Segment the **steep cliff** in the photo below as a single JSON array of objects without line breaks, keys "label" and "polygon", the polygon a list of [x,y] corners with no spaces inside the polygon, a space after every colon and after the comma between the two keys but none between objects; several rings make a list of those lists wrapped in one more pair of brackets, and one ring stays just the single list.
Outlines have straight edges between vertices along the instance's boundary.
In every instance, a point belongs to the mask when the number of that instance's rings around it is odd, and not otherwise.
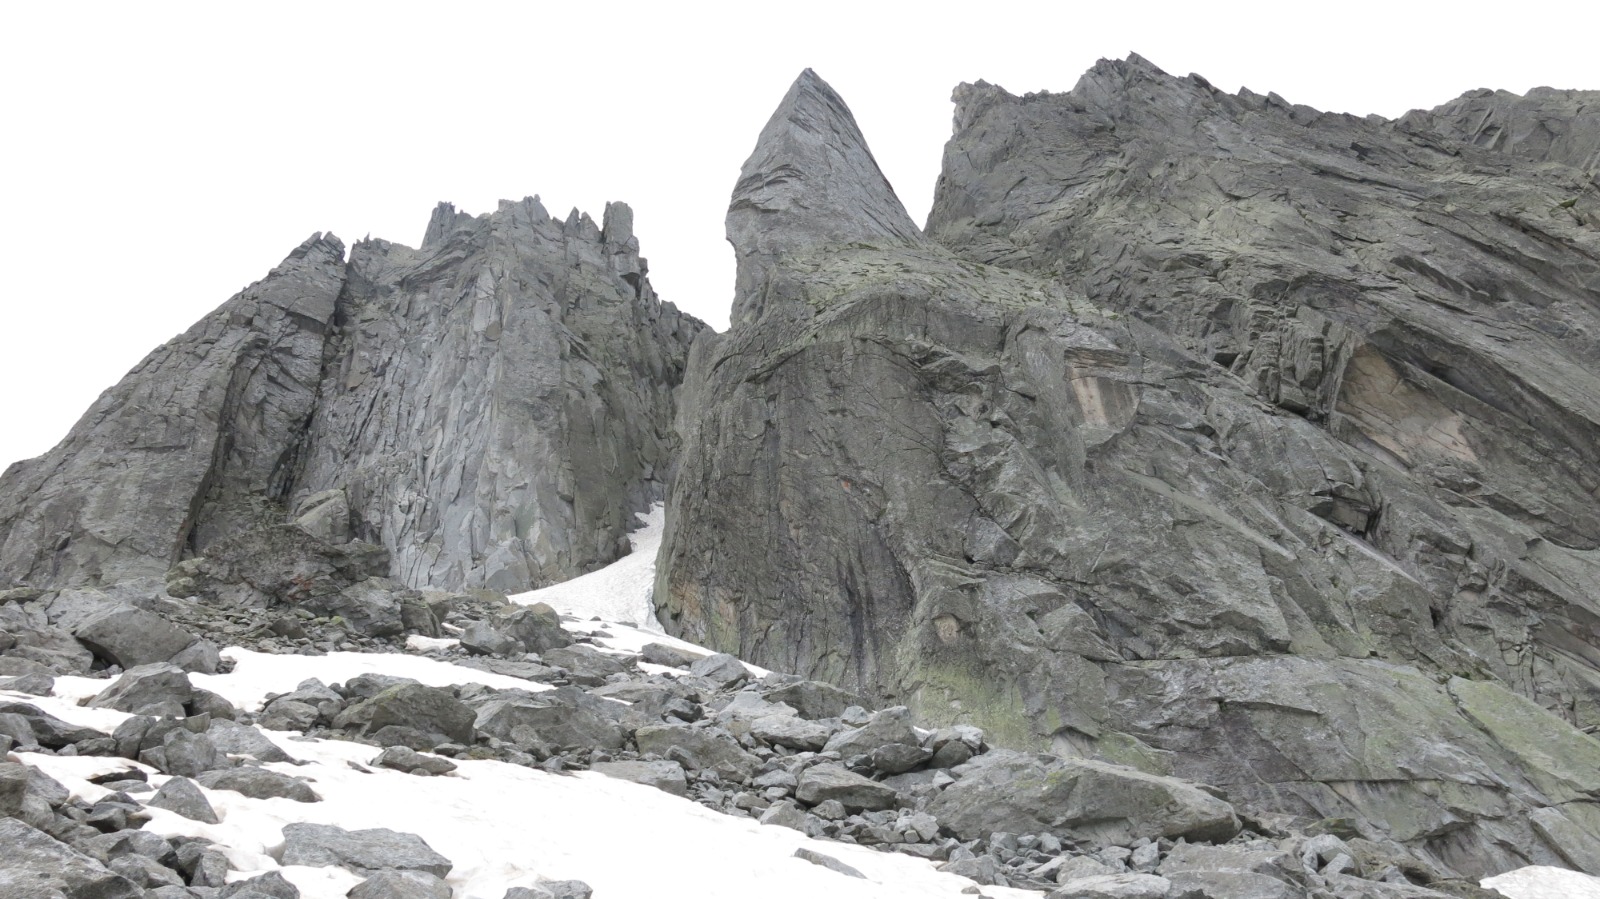
[{"label": "steep cliff", "polygon": [[[1197,77],[1173,78],[1138,57],[1096,65],[1069,94],[1013,97],[985,84],[958,88],[956,120],[929,232],[967,258],[1022,269],[1083,289],[1093,301],[1146,320],[1245,384],[1253,395],[1344,444],[1338,452],[1363,473],[1360,487],[1312,486],[1327,515],[1359,535],[1425,589],[1436,630],[1543,705],[1584,727],[1599,723],[1594,587],[1600,583],[1600,214],[1600,189],[1583,173],[1562,165],[1539,166],[1386,121],[1320,113],[1270,97],[1219,92]],[[1271,462],[1252,471],[1276,479]]]},{"label": "steep cliff", "polygon": [[669,502],[655,598],[669,629],[758,661],[914,705],[929,720],[977,722],[1002,743],[1100,758],[1212,784],[1257,816],[1350,817],[1368,837],[1398,840],[1443,869],[1474,875],[1538,860],[1589,868],[1600,862],[1600,745],[1573,726],[1600,723],[1592,616],[1600,559],[1594,547],[1595,240],[1588,209],[1543,202],[1549,191],[1584,192],[1587,179],[1567,168],[1525,176],[1502,156],[1429,143],[1381,122],[1332,117],[1163,75],[1138,59],[1100,65],[1072,95],[1015,98],[983,85],[958,91],[957,127],[927,238],[910,225],[840,98],[808,71],[767,124],[736,188],[727,223],[740,267],[733,329],[696,344],[679,409],[684,459]]},{"label": "steep cliff", "polygon": [[338,240],[314,236],[267,276],[149,357],[98,401],[63,442],[43,457],[15,464],[0,480],[0,579],[37,587],[63,587],[162,577],[175,562],[245,532],[310,510],[318,537],[334,543],[360,538],[389,550],[393,576],[413,587],[527,589],[576,576],[622,555],[634,515],[661,497],[670,448],[673,393],[700,323],[655,298],[625,204],[608,205],[603,230],[584,215],[556,221],[532,198],[475,218],[441,205],[419,250],[373,239],[356,244],[347,263]]},{"label": "steep cliff", "polygon": [[646,278],[628,206],[608,204],[602,230],[586,214],[555,220],[533,198],[474,218],[440,206],[418,251],[382,241],[363,241],[352,248],[348,284],[316,414],[308,433],[304,471],[295,483],[298,497],[342,489],[349,500],[355,536],[390,548],[396,577],[411,586],[521,590],[569,579],[624,555],[634,515],[662,497],[671,439],[672,396],[700,323],[657,299]]},{"label": "steep cliff", "polygon": [[324,349],[344,280],[344,247],[335,237],[314,235],[269,273],[185,332],[151,353],[117,385],[104,393],[59,445],[42,457],[13,464],[0,479],[0,579],[37,586],[108,582],[134,577],[161,577],[174,562],[233,528],[255,524],[260,507],[287,499],[296,472],[293,449],[314,408]]}]

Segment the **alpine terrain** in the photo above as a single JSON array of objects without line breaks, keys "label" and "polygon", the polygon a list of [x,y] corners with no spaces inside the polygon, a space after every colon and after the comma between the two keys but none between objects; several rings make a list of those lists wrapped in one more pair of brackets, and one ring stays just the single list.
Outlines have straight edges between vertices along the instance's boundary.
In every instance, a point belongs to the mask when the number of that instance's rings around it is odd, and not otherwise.
[{"label": "alpine terrain", "polygon": [[58,446],[0,479],[0,899],[572,899],[646,896],[1339,899],[1600,896],[1600,91],[1476,92],[1397,120],[1336,114],[1170,74],[1133,55],[1095,65],[1069,92],[1016,95],[983,82],[956,87],[954,124],[927,224],[911,221],[840,95],[808,69],[779,103],[733,187],[726,230],[738,262],[731,327],[718,334],[655,295],[627,205],[555,219],[532,197],[476,217],[441,203],[419,248],[318,234],[106,391]]}]

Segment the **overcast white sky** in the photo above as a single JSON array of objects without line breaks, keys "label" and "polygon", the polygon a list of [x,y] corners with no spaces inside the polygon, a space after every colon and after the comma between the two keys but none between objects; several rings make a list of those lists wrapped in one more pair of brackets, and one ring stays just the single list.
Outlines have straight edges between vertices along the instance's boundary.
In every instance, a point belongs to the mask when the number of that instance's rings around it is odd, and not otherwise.
[{"label": "overcast white sky", "polygon": [[264,273],[312,231],[331,230],[349,243],[368,233],[415,246],[439,199],[478,214],[500,199],[539,194],[554,214],[575,206],[598,216],[607,200],[627,200],[659,295],[723,329],[731,300],[732,258],[722,234],[726,198],[762,124],[799,70],[812,66],[844,95],[914,219],[925,219],[951,119],[950,89],[982,78],[1016,92],[1069,89],[1096,59],[1138,52],[1173,74],[1199,73],[1224,90],[1248,87],[1327,110],[1395,116],[1484,85],[1522,92],[1533,86],[1600,88],[1600,59],[1589,46],[1597,18],[1591,2],[1523,2],[1481,15],[1462,3],[1068,3],[877,3],[867,0],[753,4],[645,3],[276,3],[16,3],[0,12],[0,181],[7,211],[0,219],[0,465],[47,451],[95,398],[149,352]]}]

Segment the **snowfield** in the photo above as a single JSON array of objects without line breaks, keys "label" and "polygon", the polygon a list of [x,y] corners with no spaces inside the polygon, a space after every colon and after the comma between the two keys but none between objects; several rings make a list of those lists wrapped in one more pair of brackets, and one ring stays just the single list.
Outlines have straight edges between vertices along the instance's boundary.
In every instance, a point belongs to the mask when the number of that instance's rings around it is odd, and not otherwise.
[{"label": "snowfield", "polygon": [[[309,899],[340,899],[362,878],[341,869],[280,865],[284,825],[295,822],[333,824],[346,829],[384,828],[417,834],[455,864],[447,880],[458,899],[500,899],[510,887],[531,886],[541,878],[584,880],[600,899],[720,899],[817,899],[961,899],[973,883],[910,856],[808,838],[797,831],[721,814],[656,789],[587,772],[561,775],[495,761],[457,760],[454,774],[423,778],[368,765],[380,750],[361,743],[310,739],[289,732],[265,731],[271,739],[300,763],[271,763],[267,768],[310,779],[323,801],[255,800],[230,791],[203,790],[222,822],[209,826],[154,807],[146,829],[159,834],[203,837],[216,842],[233,864],[232,881],[279,869]],[[242,709],[257,710],[268,694],[288,692],[310,677],[331,685],[368,672],[401,675],[435,686],[478,682],[495,688],[549,689],[543,685],[413,655],[337,653],[320,656],[270,655],[231,647],[224,654],[236,663],[232,674],[192,677],[197,685],[219,693]],[[662,521],[659,507],[635,538],[633,553],[608,568],[557,586],[514,597],[520,603],[544,602],[582,620],[569,628],[586,632],[603,627],[605,646],[632,651],[651,641],[707,650],[662,636],[648,603]],[[1484,881],[1512,899],[1600,899],[1600,879],[1555,868],[1528,867]],[[70,722],[110,732],[129,715],[77,705],[107,685],[103,679],[61,677],[53,698],[1,692]],[[88,779],[137,765],[124,759],[21,753],[10,757],[47,772],[83,799],[93,802],[109,792]],[[860,871],[866,879],[853,878],[794,857],[800,847],[832,857]],[[983,894],[998,899],[1041,896],[1031,891],[983,886]],[[139,766],[157,787],[169,779],[146,766]]]}]

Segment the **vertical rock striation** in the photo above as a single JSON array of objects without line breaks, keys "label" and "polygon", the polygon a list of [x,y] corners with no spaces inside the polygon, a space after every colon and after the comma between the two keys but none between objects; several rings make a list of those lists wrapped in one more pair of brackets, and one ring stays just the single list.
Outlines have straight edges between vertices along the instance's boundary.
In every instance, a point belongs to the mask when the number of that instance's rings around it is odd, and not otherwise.
[{"label": "vertical rock striation", "polygon": [[[1505,157],[1398,133],[1389,123],[1320,115],[1270,98],[1230,97],[1137,60],[1099,65],[1071,95],[1015,98],[982,84],[958,91],[957,127],[927,238],[910,229],[842,101],[808,71],[779,106],[739,179],[727,221],[740,268],[733,329],[695,345],[679,407],[683,451],[658,564],[656,600],[668,629],[753,660],[915,706],[927,720],[977,722],[999,743],[1096,758],[1212,784],[1253,814],[1351,818],[1368,838],[1397,840],[1444,870],[1467,874],[1586,857],[1600,845],[1600,745],[1577,729],[1600,722],[1600,658],[1591,609],[1599,582],[1592,403],[1595,239],[1586,206],[1549,221],[1533,199],[1585,181],[1568,167],[1525,177]],[[1492,298],[1451,295],[1470,282]]]},{"label": "vertical rock striation", "polygon": [[266,506],[287,499],[295,474],[294,447],[312,413],[321,374],[323,352],[344,280],[344,247],[334,236],[313,235],[267,275],[146,358],[90,408],[61,443],[46,455],[12,465],[0,479],[0,579],[39,586],[108,582],[134,577],[162,577],[173,563],[233,529],[258,524]]},{"label": "vertical rock striation", "polygon": [[295,493],[302,498],[336,489],[348,496],[356,538],[383,544],[392,552],[395,576],[409,585],[515,591],[556,583],[608,563],[626,552],[625,534],[634,524],[633,515],[662,497],[670,450],[673,394],[700,323],[654,297],[633,233],[631,209],[619,203],[608,204],[602,228],[576,211],[564,221],[551,218],[535,198],[474,218],[441,204],[418,251],[382,241],[363,241],[352,248],[349,285],[340,307],[341,327],[329,360]]},{"label": "vertical rock striation", "polygon": [[388,549],[395,577],[414,587],[525,589],[567,579],[618,557],[635,514],[660,497],[670,450],[673,394],[700,323],[655,298],[626,205],[608,205],[603,228],[577,213],[556,221],[532,198],[474,218],[441,204],[419,250],[373,239],[356,244],[347,263],[337,238],[312,237],[262,280],[150,356],[97,402],[61,444],[41,458],[15,464],[0,480],[0,580],[42,587],[105,585],[131,578],[161,578],[174,563],[245,532],[299,515],[316,538],[336,544],[357,537]]}]

